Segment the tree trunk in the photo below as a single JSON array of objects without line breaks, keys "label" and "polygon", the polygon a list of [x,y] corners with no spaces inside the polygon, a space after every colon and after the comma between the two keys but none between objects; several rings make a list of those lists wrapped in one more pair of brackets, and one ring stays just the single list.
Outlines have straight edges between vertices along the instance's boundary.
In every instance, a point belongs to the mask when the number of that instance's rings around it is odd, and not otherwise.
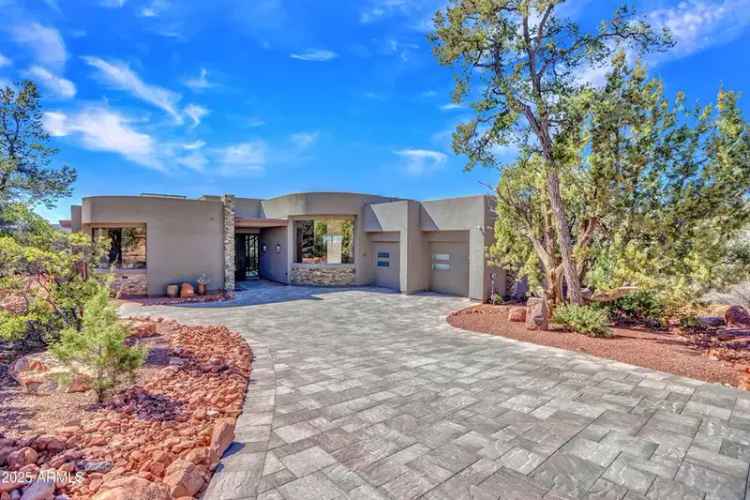
[{"label": "tree trunk", "polygon": [[572,250],[573,246],[560,190],[560,182],[558,174],[554,167],[548,166],[547,179],[548,194],[558,235],[559,249],[571,303],[580,305],[584,303],[578,272],[573,260]]}]

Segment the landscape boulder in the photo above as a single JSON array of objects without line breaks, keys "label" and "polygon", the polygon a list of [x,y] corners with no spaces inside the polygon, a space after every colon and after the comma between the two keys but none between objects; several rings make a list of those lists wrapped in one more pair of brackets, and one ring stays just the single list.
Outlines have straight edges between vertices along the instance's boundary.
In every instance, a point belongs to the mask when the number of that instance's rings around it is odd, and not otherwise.
[{"label": "landscape boulder", "polygon": [[76,365],[74,370],[66,366],[54,358],[47,351],[23,356],[15,361],[8,370],[9,375],[22,386],[26,392],[44,395],[59,393],[62,389],[66,392],[85,392],[91,389],[90,378],[85,368]]},{"label": "landscape boulder", "polygon": [[723,318],[714,316],[698,316],[697,320],[701,326],[709,328],[713,328],[717,327],[722,326],[725,322]]},{"label": "landscape boulder", "polygon": [[217,420],[214,425],[209,448],[210,448],[211,466],[212,470],[216,466],[226,450],[232,442],[234,438],[234,431],[235,425],[233,419],[222,418]]},{"label": "landscape boulder", "polygon": [[746,327],[750,326],[750,314],[743,306],[737,305],[732,305],[726,310],[725,315],[725,321],[728,326],[737,326]]},{"label": "landscape boulder", "polygon": [[52,500],[54,496],[55,486],[54,482],[50,481],[35,480],[31,484],[24,492],[20,500]]},{"label": "landscape boulder", "polygon": [[513,306],[515,307],[510,307],[508,315],[508,320],[512,322],[526,322],[526,307],[518,306]]},{"label": "landscape boulder", "polygon": [[186,282],[181,284],[180,289],[180,297],[183,298],[193,297],[195,294],[192,284]]},{"label": "landscape boulder", "polygon": [[189,461],[178,459],[167,468],[163,481],[168,487],[173,498],[185,497],[189,497],[193,496],[200,491],[204,484],[204,477],[199,467]]},{"label": "landscape boulder", "polygon": [[532,297],[527,300],[526,323],[526,328],[529,330],[548,330],[548,313],[545,300],[542,298]]},{"label": "landscape boulder", "polygon": [[171,496],[168,488],[165,484],[153,482],[139,476],[130,476],[103,483],[98,492],[93,498],[93,500],[131,500],[138,499],[161,500],[171,500]]},{"label": "landscape boulder", "polygon": [[17,470],[27,465],[36,463],[39,454],[32,447],[24,447],[9,454],[6,460],[9,468],[12,470]]}]

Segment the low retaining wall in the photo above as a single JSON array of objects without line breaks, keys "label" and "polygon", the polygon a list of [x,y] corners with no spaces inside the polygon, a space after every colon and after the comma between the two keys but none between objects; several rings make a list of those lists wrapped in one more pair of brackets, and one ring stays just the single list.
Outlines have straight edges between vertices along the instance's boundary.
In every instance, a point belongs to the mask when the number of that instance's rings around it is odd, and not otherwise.
[{"label": "low retaining wall", "polygon": [[290,284],[295,285],[336,286],[350,286],[354,284],[355,274],[355,267],[352,265],[324,265],[307,264],[303,265],[292,265],[289,277]]},{"label": "low retaining wall", "polygon": [[127,271],[115,271],[113,274],[114,279],[111,286],[112,291],[119,296],[125,297],[130,296],[146,296],[148,293],[148,285],[147,274],[145,270],[131,270]]}]

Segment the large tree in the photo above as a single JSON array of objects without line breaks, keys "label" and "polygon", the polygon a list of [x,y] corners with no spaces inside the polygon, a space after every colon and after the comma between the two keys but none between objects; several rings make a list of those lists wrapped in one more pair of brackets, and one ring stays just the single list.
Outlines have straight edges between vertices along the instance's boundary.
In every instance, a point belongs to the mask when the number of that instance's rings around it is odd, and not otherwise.
[{"label": "large tree", "polygon": [[65,166],[60,169],[49,168],[50,161],[58,151],[48,145],[49,135],[43,127],[39,92],[32,81],[24,81],[17,85],[17,89],[10,87],[0,88],[0,203],[21,202],[31,204],[43,204],[50,208],[59,198],[70,195],[71,185],[76,179],[75,169]]},{"label": "large tree", "polygon": [[583,296],[578,272],[574,262],[575,235],[571,235],[569,215],[561,191],[560,176],[569,151],[559,147],[558,137],[577,125],[582,111],[578,97],[590,87],[580,77],[585,71],[607,63],[622,44],[628,44],[639,51],[660,49],[672,43],[668,33],[655,33],[648,24],[635,18],[633,13],[625,7],[618,9],[612,19],[602,23],[597,33],[583,33],[578,25],[559,16],[559,8],[566,0],[451,0],[449,6],[435,14],[435,31],[431,36],[436,54],[441,64],[458,66],[453,99],[458,104],[472,95],[479,95],[472,104],[475,115],[472,120],[459,126],[453,138],[453,150],[468,157],[467,169],[479,164],[494,165],[497,147],[510,144],[517,146],[525,158],[536,154],[542,161],[544,185],[550,211],[549,237],[556,240],[570,301],[582,304]]},{"label": "large tree", "polygon": [[[555,149],[567,152],[560,166],[561,198],[567,210],[570,233],[577,235],[572,253],[578,279],[595,289],[604,290],[625,285],[634,285],[658,292],[672,307],[697,298],[710,289],[742,280],[750,268],[750,253],[740,237],[750,218],[750,127],[742,118],[735,93],[720,90],[716,104],[702,107],[688,107],[682,94],[671,101],[664,96],[663,85],[658,79],[648,79],[642,66],[628,67],[623,55],[616,56],[603,88],[578,95],[580,108],[586,110],[556,140]],[[561,256],[550,235],[551,212],[546,194],[544,159],[534,153],[504,170],[497,189],[498,204],[497,243],[492,249],[494,259],[506,266],[520,270],[536,285],[546,284],[545,294],[553,304],[561,299]]]}]

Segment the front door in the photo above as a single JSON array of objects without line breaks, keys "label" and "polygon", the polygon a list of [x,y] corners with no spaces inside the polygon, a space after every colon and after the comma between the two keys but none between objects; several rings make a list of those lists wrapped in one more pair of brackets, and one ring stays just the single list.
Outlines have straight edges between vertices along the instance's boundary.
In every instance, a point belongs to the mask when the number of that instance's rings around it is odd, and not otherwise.
[{"label": "front door", "polygon": [[239,233],[235,235],[235,280],[240,281],[256,278],[258,277],[259,267],[258,234]]}]

